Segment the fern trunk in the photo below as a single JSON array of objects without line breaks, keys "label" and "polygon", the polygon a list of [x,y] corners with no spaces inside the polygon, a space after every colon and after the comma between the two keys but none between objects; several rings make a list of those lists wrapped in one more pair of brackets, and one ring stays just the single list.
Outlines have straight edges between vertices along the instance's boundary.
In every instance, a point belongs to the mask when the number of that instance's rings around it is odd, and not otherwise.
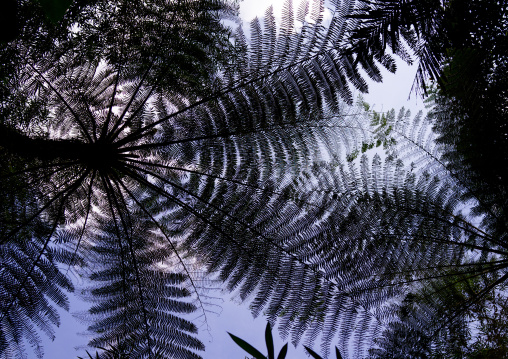
[{"label": "fern trunk", "polygon": [[43,161],[66,160],[76,161],[85,165],[98,169],[99,167],[112,166],[114,161],[118,159],[114,152],[115,146],[109,143],[100,143],[102,142],[89,143],[66,139],[61,139],[55,140],[47,138],[33,138],[17,131],[4,125],[0,125],[0,146],[9,153],[18,157],[29,160],[38,159]]}]

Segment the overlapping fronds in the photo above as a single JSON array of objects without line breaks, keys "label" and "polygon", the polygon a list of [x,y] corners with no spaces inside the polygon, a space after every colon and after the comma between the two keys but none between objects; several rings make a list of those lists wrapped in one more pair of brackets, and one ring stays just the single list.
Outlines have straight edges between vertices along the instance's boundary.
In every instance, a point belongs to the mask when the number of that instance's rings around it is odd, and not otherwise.
[{"label": "overlapping fronds", "polygon": [[[0,322],[0,352],[3,356],[11,358],[23,358],[24,347],[30,345],[38,357],[42,357],[44,351],[41,344],[40,331],[54,339],[53,325],[58,325],[60,321],[56,306],[67,309],[69,305],[65,291],[72,291],[73,287],[70,281],[58,268],[57,263],[69,263],[70,254],[54,247],[50,243],[51,237],[56,235],[56,223],[46,222],[38,218],[37,220],[32,220],[29,226],[17,232],[14,240],[9,240],[0,247],[0,303],[1,307]],[[0,234],[4,235],[20,224],[30,219],[36,209],[35,201],[25,192],[12,193],[13,184],[6,180],[1,187],[2,198],[0,202],[0,207],[5,219],[0,226]]]},{"label": "overlapping fronds", "polygon": [[397,112],[393,109],[385,113],[378,113],[375,111],[371,111],[371,118],[372,142],[363,145],[362,152],[375,147],[383,146],[383,149],[389,157],[399,159],[410,166],[412,172],[418,176],[426,174],[444,179],[451,175],[443,159],[443,146],[436,142],[438,135],[432,130],[433,124],[432,119],[428,116],[424,116],[421,110],[414,117],[409,110],[402,108]]},{"label": "overlapping fronds", "polygon": [[[79,259],[80,247],[98,230],[90,224],[97,224],[97,207],[119,220],[125,220],[125,202],[133,192],[125,192],[118,179],[124,175],[114,163],[125,155],[121,154],[111,156],[116,133],[131,132],[142,126],[153,113],[153,103],[147,104],[149,98],[166,91],[176,105],[178,97],[192,99],[195,94],[206,92],[202,85],[212,78],[219,63],[224,62],[228,53],[227,29],[220,22],[224,14],[232,13],[232,6],[223,2],[154,2],[115,4],[111,2],[98,2],[78,9],[81,13],[72,27],[70,39],[57,39],[49,52],[37,52],[40,48],[20,40],[4,46],[5,53],[19,55],[11,65],[13,72],[6,75],[2,88],[3,92],[1,118],[2,180],[2,307],[0,331],[2,335],[1,357],[24,356],[23,346],[28,343],[41,355],[38,330],[53,336],[51,326],[59,323],[57,314],[50,302],[69,309],[62,288],[69,290],[73,287],[57,270],[56,261],[71,265],[84,265]],[[53,246],[68,242],[73,239],[73,254],[56,256]],[[179,329],[162,315],[160,322],[166,321],[168,335],[176,337]],[[186,351],[176,345],[165,352],[178,356]],[[62,235],[61,230],[70,226],[74,228],[72,236]],[[202,347],[196,340],[193,346]],[[175,250],[175,243],[167,247]],[[147,141],[153,137],[145,134]]]},{"label": "overlapping fronds", "polygon": [[[464,329],[457,323],[464,319],[470,309],[507,280],[506,244],[503,237],[489,231],[477,218],[464,214],[469,212],[470,189],[448,168],[428,119],[419,115],[411,122],[409,112],[401,110],[397,119],[393,110],[385,115],[374,114],[373,142],[385,143],[388,154],[384,163],[375,155],[371,165],[364,155],[358,168],[353,161],[346,169],[339,160],[332,165],[318,164],[298,181],[284,188],[285,200],[269,202],[266,208],[277,212],[284,225],[266,217],[254,207],[250,212],[238,207],[256,226],[237,241],[229,227],[222,228],[221,239],[212,229],[191,235],[188,240],[191,245],[200,247],[212,269],[219,269],[231,290],[237,290],[241,298],[250,300],[254,315],[266,314],[272,323],[277,322],[282,335],[291,335],[295,345],[303,336],[310,343],[321,335],[323,350],[327,354],[330,342],[338,338],[342,351],[353,357],[364,357],[374,338],[380,343],[386,325],[395,325],[400,318],[400,307],[394,304],[418,295],[419,310],[412,313],[410,330],[420,333],[421,345],[433,343],[453,327]],[[457,297],[459,288],[468,288],[467,295]],[[234,218],[237,208],[230,208],[227,213]],[[478,284],[473,288],[468,284],[472,279]],[[225,248],[221,241],[229,241],[229,247]],[[452,298],[458,298],[453,306],[449,305]]]},{"label": "overlapping fronds", "polygon": [[[409,122],[409,113],[378,115],[374,141],[387,144],[393,150],[384,162],[378,156],[345,165],[328,159],[341,159],[366,141],[365,113],[346,112],[344,103],[352,102],[350,85],[361,91],[368,91],[361,69],[374,81],[381,81],[379,63],[394,72],[394,61],[383,52],[386,44],[404,58],[399,35],[414,49],[420,46],[411,29],[395,30],[398,15],[385,22],[385,12],[373,23],[375,35],[370,41],[348,43],[360,15],[350,16],[355,2],[337,3],[331,14],[321,1],[300,5],[294,19],[291,1],[286,2],[279,32],[270,9],[263,24],[253,20],[249,44],[240,28],[235,36],[236,53],[230,53],[221,17],[233,9],[226,3],[211,1],[104,2],[82,9],[83,26],[52,52],[38,54],[21,42],[12,44],[20,56],[15,72],[6,79],[9,94],[1,101],[0,134],[3,158],[0,178],[16,195],[2,199],[1,247],[10,269],[22,269],[16,280],[3,280],[10,296],[3,301],[2,318],[7,318],[16,307],[29,313],[14,324],[2,322],[1,334],[37,340],[29,321],[50,333],[48,323],[57,321],[52,312],[48,322],[29,311],[49,308],[45,294],[59,305],[65,302],[58,287],[71,286],[54,268],[56,259],[75,265],[101,263],[92,269],[89,298],[98,301],[90,312],[96,323],[89,328],[98,334],[91,345],[117,348],[132,357],[195,357],[202,344],[194,338],[195,326],[171,312],[207,311],[184,255],[192,255],[211,271],[218,271],[230,290],[238,290],[242,299],[251,299],[254,315],[263,313],[297,344],[303,337],[309,344],[320,337],[325,354],[334,338],[340,338],[343,353],[355,348],[352,357],[362,357],[387,323],[397,317],[397,309],[388,305],[408,298],[409,293],[422,293],[428,308],[443,307],[449,295],[448,286],[488,272],[497,272],[476,293],[480,298],[506,277],[505,240],[480,228],[460,212],[467,187],[447,179],[431,132],[420,116]],[[72,257],[53,258],[53,245],[72,246]],[[28,267],[13,263],[10,252],[30,258]],[[34,293],[24,307],[19,304],[26,292]],[[46,279],[31,283],[40,272]],[[169,260],[168,268],[155,264]],[[467,301],[456,312],[467,310]]]},{"label": "overlapping fronds", "polygon": [[2,218],[0,225],[0,239],[3,243],[0,247],[0,303],[1,307],[0,322],[0,352],[3,356],[11,358],[24,358],[23,353],[27,345],[31,347],[39,358],[43,355],[42,341],[40,337],[41,332],[54,339],[53,325],[58,325],[60,321],[57,307],[68,309],[69,304],[65,292],[74,290],[71,281],[58,269],[58,263],[69,263],[71,255],[65,251],[52,245],[51,241],[52,237],[58,237],[57,222],[61,219],[61,215],[52,220],[37,216],[39,198],[25,188],[26,184],[13,175],[24,169],[26,164],[11,162],[12,158],[5,154],[0,162],[3,173],[6,174],[0,185],[0,211]]},{"label": "overlapping fronds", "polygon": [[65,291],[72,291],[73,287],[69,279],[57,267],[58,260],[65,258],[65,254],[53,249],[43,249],[48,243],[48,235],[41,238],[34,237],[3,245],[0,252],[1,276],[1,311],[0,352],[7,358],[23,358],[24,349],[27,344],[31,347],[39,358],[43,355],[42,341],[40,337],[41,332],[53,339],[54,333],[52,326],[61,323],[56,306],[67,309],[69,305]]},{"label": "overlapping fronds", "polygon": [[[404,158],[414,176],[427,176],[431,173],[448,182],[455,193],[456,210],[448,213],[459,213],[463,211],[469,216],[458,216],[453,225],[447,224],[450,228],[461,228],[462,233],[451,243],[441,236],[433,239],[441,246],[447,244],[463,249],[455,264],[441,267],[431,265],[413,269],[417,273],[429,273],[435,270],[429,281],[415,280],[418,285],[411,290],[402,303],[396,305],[395,315],[382,337],[378,338],[378,348],[370,353],[376,357],[402,357],[416,353],[426,353],[432,357],[455,355],[464,355],[469,331],[477,315],[484,310],[488,299],[504,286],[508,277],[506,270],[506,232],[501,211],[495,211],[486,200],[488,192],[481,189],[477,181],[482,178],[473,172],[463,157],[460,162],[452,157],[457,150],[450,142],[442,141],[445,145],[435,143],[437,134],[431,130],[432,120],[445,114],[433,112],[424,122],[402,127],[395,122],[387,126],[386,121],[390,116],[377,116],[375,123],[382,135],[386,135],[388,127],[391,143],[389,153]],[[453,138],[456,127],[449,127],[447,135]],[[492,196],[493,201],[503,201],[502,190],[499,196]],[[443,220],[445,215],[436,214],[436,219]],[[429,258],[436,259],[436,254],[431,254]],[[437,109],[443,109],[441,104]]]},{"label": "overlapping fronds", "polygon": [[107,0],[73,3],[66,17],[70,27],[75,29],[61,43],[57,43],[52,53],[59,52],[68,56],[72,53],[77,63],[102,59],[115,67],[128,68],[134,78],[144,74],[152,84],[156,84],[166,92],[190,95],[210,91],[209,81],[214,74],[218,65],[226,63],[231,52],[229,37],[230,29],[221,22],[225,19],[234,18],[238,7],[232,2],[217,0],[200,1],[190,0],[169,1],[165,0],[154,0],[142,2]]},{"label": "overlapping fronds", "polygon": [[[255,315],[265,313],[271,321],[278,322],[282,335],[291,334],[293,342],[297,343],[303,335],[311,342],[322,333],[323,351],[328,349],[337,332],[344,352],[348,351],[350,344],[359,349],[357,356],[362,357],[384,321],[396,315],[383,307],[391,300],[397,300],[424,283],[431,283],[447,269],[460,268],[469,251],[479,250],[480,254],[498,251],[483,242],[485,233],[470,224],[459,214],[460,194],[449,185],[427,175],[418,179],[409,171],[405,171],[402,165],[389,161],[384,164],[376,157],[369,166],[365,157],[359,170],[353,166],[348,170],[341,168],[317,168],[310,183],[315,182],[316,192],[299,197],[299,201],[272,201],[267,208],[276,210],[280,218],[285,218],[283,226],[253,210],[247,214],[256,219],[256,233],[250,236],[247,231],[240,242],[223,230],[224,240],[210,230],[199,234],[199,242],[192,242],[203,247],[212,269],[221,268],[222,275],[231,289],[237,289],[243,299],[253,295],[251,306]],[[479,272],[485,268],[481,261],[463,269]],[[230,247],[225,249],[219,242],[230,240]],[[295,214],[300,212],[298,207],[305,208],[305,216]],[[232,217],[236,214],[233,210],[229,210]]]}]

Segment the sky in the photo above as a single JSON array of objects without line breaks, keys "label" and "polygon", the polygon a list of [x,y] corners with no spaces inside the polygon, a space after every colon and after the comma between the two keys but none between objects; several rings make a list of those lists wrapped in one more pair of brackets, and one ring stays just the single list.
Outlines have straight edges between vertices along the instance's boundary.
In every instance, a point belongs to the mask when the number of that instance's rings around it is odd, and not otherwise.
[{"label": "sky", "polygon": [[[232,341],[226,332],[230,332],[252,344],[262,352],[266,353],[264,338],[264,330],[267,322],[261,317],[253,320],[247,305],[239,305],[226,295],[222,302],[217,302],[223,308],[219,309],[220,315],[211,313],[207,315],[209,331],[205,330],[207,326],[201,326],[199,338],[205,343],[206,351],[200,354],[206,359],[243,359],[248,355]],[[408,100],[416,71],[416,66],[409,66],[398,60],[396,74],[390,73],[386,70],[382,71],[383,77],[383,83],[369,83],[369,93],[363,95],[365,101],[372,105],[376,111],[386,111],[392,108],[399,109],[403,106],[410,109],[414,115],[418,109],[423,109],[423,102],[414,93]],[[85,357],[84,349],[75,351],[75,346],[83,346],[88,341],[86,337],[78,334],[86,331],[86,326],[69,314],[86,310],[88,306],[73,298],[70,313],[61,312],[62,318],[62,325],[56,329],[56,338],[54,342],[44,341],[45,358],[58,359],[77,358],[78,355]],[[256,16],[262,17],[267,7],[273,4],[275,17],[282,12],[282,0],[244,0],[240,5],[240,15],[243,21],[249,21]],[[295,349],[290,345],[287,359],[308,359],[301,346]],[[275,351],[278,352],[284,343],[279,337],[278,333],[274,330]],[[29,349],[26,353],[30,356],[34,354]],[[245,31],[250,27],[244,26]]]}]

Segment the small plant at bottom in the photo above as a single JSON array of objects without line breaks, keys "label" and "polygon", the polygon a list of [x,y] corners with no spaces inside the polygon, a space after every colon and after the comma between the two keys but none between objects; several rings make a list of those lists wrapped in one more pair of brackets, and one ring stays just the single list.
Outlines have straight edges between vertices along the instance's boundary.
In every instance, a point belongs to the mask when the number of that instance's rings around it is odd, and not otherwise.
[{"label": "small plant at bottom", "polygon": [[[265,331],[265,339],[266,345],[268,352],[268,356],[263,355],[260,351],[242,339],[228,332],[228,333],[235,343],[248,353],[253,356],[253,359],[275,359],[274,353],[274,349],[273,338],[271,331],[271,327],[268,322]],[[288,342],[282,348],[278,354],[277,359],[285,359],[287,353],[288,347]],[[313,358],[318,359],[324,359],[316,353],[311,349],[306,346],[303,346],[306,350]],[[339,349],[335,346],[336,359],[342,359]]]},{"label": "small plant at bottom", "polygon": [[[313,358],[318,359],[324,359],[316,353],[311,349],[306,346],[303,347],[306,349],[306,350]],[[336,359],[342,359],[342,357],[338,348],[336,347],[335,346]]]},{"label": "small plant at bottom", "polygon": [[[266,345],[268,352],[268,356],[263,355],[261,352],[248,343],[242,339],[228,332],[228,333],[235,343],[248,353],[253,356],[254,359],[275,359],[274,353],[274,349],[273,338],[271,331],[271,327],[268,322],[265,331],[265,339]],[[282,348],[278,354],[277,359],[285,359],[287,353],[288,345],[287,342]]]}]

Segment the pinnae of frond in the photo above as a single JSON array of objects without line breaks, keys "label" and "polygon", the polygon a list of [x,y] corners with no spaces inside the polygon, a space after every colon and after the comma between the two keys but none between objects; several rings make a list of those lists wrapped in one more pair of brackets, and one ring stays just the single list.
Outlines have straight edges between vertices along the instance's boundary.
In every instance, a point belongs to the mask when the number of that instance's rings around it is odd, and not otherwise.
[{"label": "pinnae of frond", "polygon": [[120,257],[122,268],[121,275],[122,273],[122,286],[124,298],[123,299],[125,304],[126,298],[126,292],[127,294],[126,287],[127,283],[125,265],[126,262],[124,256],[124,252],[121,237],[120,229],[119,229],[111,197],[114,191],[106,190],[110,187],[108,179],[101,173],[100,174],[101,180],[106,191],[107,198],[109,210],[112,215],[113,222],[117,236],[120,253]]},{"label": "pinnae of frond", "polygon": [[[141,304],[143,311],[143,315],[145,331],[148,347],[149,351],[152,352],[152,342],[150,334],[150,325],[148,321],[148,316],[147,314],[145,301],[140,278],[140,274],[137,262],[136,255],[132,243],[132,239],[130,235],[127,230],[127,224],[124,219],[122,215],[122,211],[119,210],[118,212],[126,238],[129,248],[130,254],[132,258],[132,261],[136,275],[135,276],[138,287],[138,290]],[[118,208],[120,208],[120,204],[119,204],[115,194],[112,193],[113,198]],[[127,209],[127,204],[125,200],[124,196],[120,196],[123,202],[123,206]],[[117,187],[119,194],[121,191],[117,181],[113,181]],[[128,211],[125,212],[129,215]],[[132,223],[130,220],[127,222]]]},{"label": "pinnae of frond", "polygon": [[151,85],[151,89],[145,97],[142,102],[126,121],[122,124],[121,124],[127,112],[131,106],[137,94],[142,87],[146,79],[153,64],[153,60],[149,67],[145,72],[143,76],[140,80],[136,87],[118,120],[115,123],[106,138],[106,141],[113,142],[126,127],[129,126],[133,119],[141,110],[144,105],[148,100],[155,89],[155,85]]},{"label": "pinnae of frond", "polygon": [[186,107],[149,124],[137,130],[123,138],[115,143],[118,147],[122,146],[132,141],[135,141],[143,137],[144,133],[155,127],[160,124],[169,120],[172,118],[184,113],[199,106],[214,100],[226,94],[256,81],[258,81],[258,79],[252,80],[244,84],[238,85],[230,89],[219,91],[192,104]]},{"label": "pinnae of frond", "polygon": [[[222,177],[188,169],[185,169],[176,167],[150,163],[141,161],[132,160],[129,162],[134,162],[139,164],[162,168],[171,169],[192,173],[231,182],[259,190],[263,190],[260,187],[243,183],[243,182],[232,179],[227,179]],[[463,242],[459,242],[440,238],[434,238],[426,236],[424,240],[437,243],[445,243],[453,245],[462,246],[472,249],[476,249],[504,255],[507,253],[505,252],[487,247],[479,246]],[[479,233],[475,233],[468,228],[471,224],[456,216],[452,218],[459,219],[464,223],[469,225],[465,228],[461,226],[456,226],[461,229],[468,231],[472,234],[477,235],[479,234],[486,235],[486,233],[475,227],[474,228],[479,231]],[[296,199],[292,199],[296,202],[312,205],[320,209],[321,207],[313,203]],[[408,239],[394,234],[389,236],[401,240],[406,240]],[[282,193],[275,191],[271,191],[275,194],[282,195]],[[149,171],[145,171],[145,173],[158,176]],[[185,189],[186,193],[190,194]],[[420,235],[419,238],[423,238]],[[175,184],[167,183],[173,185]]]},{"label": "pinnae of frond", "polygon": [[117,179],[118,182],[130,197],[147,216],[149,217],[152,222],[159,230],[165,238],[169,244],[183,268],[191,284],[204,317],[205,322],[208,326],[208,322],[206,312],[204,305],[196,285],[195,284],[191,274],[187,267],[186,263],[180,255],[176,247],[166,233],[163,228],[159,223],[145,207],[140,202],[135,196],[125,185],[120,179]]},{"label": "pinnae of frond", "polygon": [[[281,123],[273,126],[262,128],[255,128],[247,131],[243,130],[235,132],[228,132],[211,135],[186,138],[181,140],[167,141],[155,143],[149,143],[135,146],[123,147],[119,148],[118,152],[122,153],[132,151],[147,149],[153,149],[173,145],[212,139],[225,138],[239,136],[237,137],[255,134],[259,134],[265,132],[274,131],[286,128],[298,129],[299,128],[355,128],[350,126],[319,124],[308,124],[303,120],[293,122]],[[119,146],[118,141],[115,145]],[[130,155],[133,157],[136,155]]]},{"label": "pinnae of frond", "polygon": [[[508,244],[503,243],[496,240],[491,236],[487,233],[480,229],[453,213],[444,211],[444,213],[454,219],[461,223],[465,224],[465,226],[461,226],[457,224],[453,224],[453,226],[464,231],[464,232],[469,233],[473,235],[483,237],[487,239],[492,242],[497,244],[504,248],[508,248]],[[421,215],[426,218],[430,218],[439,222],[451,224],[448,220],[441,217],[432,216],[425,212],[420,211],[413,207],[410,212]],[[474,228],[477,232],[473,231]],[[494,252],[494,250],[490,250]]]},{"label": "pinnae of frond", "polygon": [[[189,212],[209,225],[217,228],[221,233],[225,234],[223,230],[217,227],[198,212],[191,207],[180,200],[176,197],[154,185],[135,172],[133,172],[127,169],[124,169],[126,174],[133,179],[143,184],[157,193],[165,197],[174,202]],[[206,317],[206,312],[204,308],[201,300],[199,300],[200,305],[202,309],[205,320],[208,324]],[[192,280],[192,286],[197,294],[197,288]],[[156,220],[152,223],[155,223],[160,229],[160,226]],[[193,277],[189,276],[189,280]],[[166,237],[165,231],[163,234]],[[176,248],[174,253],[177,253]],[[180,258],[179,258],[182,262],[184,261]],[[171,242],[168,237],[168,241]],[[133,166],[132,167],[137,168]]]},{"label": "pinnae of frond", "polygon": [[[136,110],[132,113],[128,119],[120,126],[120,125],[137,94],[143,85],[149,74],[155,62],[155,57],[149,64],[147,69],[140,80],[134,92],[131,96],[128,103],[125,107],[117,122],[115,124],[106,139],[113,142],[127,126],[131,123],[133,118],[136,116],[155,90],[157,83],[152,84],[150,90]],[[169,29],[173,23],[176,16],[176,11],[174,11],[171,18],[169,22]],[[177,4],[180,4],[181,0],[177,0]],[[160,77],[164,77],[164,73],[160,76]],[[107,125],[105,128],[107,132]],[[114,98],[114,94],[112,100],[112,102]],[[111,106],[110,109],[111,112]]]},{"label": "pinnae of frond", "polygon": [[[254,78],[249,79],[251,75],[247,75],[238,81],[245,79],[247,80],[236,85],[232,85],[216,92],[184,108],[174,112],[135,131],[115,143],[119,146],[121,146],[132,141],[140,139],[146,132],[160,124],[169,120],[192,109],[221,97],[227,94],[257,82],[261,82],[275,75],[311,61],[323,55],[332,50],[337,50],[341,49],[341,45],[337,45],[326,50],[320,51],[308,58],[302,59],[284,67],[278,68],[272,71],[268,71],[262,75]],[[271,66],[271,64],[267,64],[266,66]]]},{"label": "pinnae of frond", "polygon": [[120,69],[118,69],[117,72],[115,83],[108,110],[107,116],[100,135],[100,140],[101,140],[105,139],[108,133],[108,130],[111,119],[113,108],[114,101],[116,96],[117,88],[119,83],[120,75]]},{"label": "pinnae of frond", "polygon": [[269,189],[251,184],[236,180],[232,178],[228,178],[199,171],[178,167],[147,162],[136,160],[127,160],[131,162],[151,167],[161,168],[190,173],[211,178],[230,183],[232,183],[247,187],[259,191],[266,191],[272,194],[279,196],[284,196],[295,203],[307,205],[313,207],[324,210],[327,210],[326,207],[320,206],[313,202],[306,201],[295,197],[286,193]]},{"label": "pinnae of frond", "polygon": [[[142,102],[130,117],[130,118],[125,121],[121,127],[120,124],[131,105],[136,95],[140,90],[155,62],[155,57],[149,64],[147,69],[143,75],[129,101],[124,110],[107,137],[108,140],[112,142],[116,139],[123,130],[123,129],[129,125],[136,114],[141,110],[142,106],[146,103],[153,92],[155,90],[156,84],[152,84],[151,89],[148,93],[145,98]],[[177,11],[173,11],[172,16],[168,23],[169,23],[168,28],[171,28],[176,16]],[[113,93],[112,101],[108,115],[108,119],[109,119],[112,108],[114,97]],[[182,0],[178,0],[176,6],[178,7]],[[106,132],[108,130],[109,120],[108,123],[105,127]],[[122,51],[124,48],[124,43],[122,40]],[[165,74],[163,73],[161,77]],[[124,40],[124,37],[121,39]],[[106,133],[103,135],[106,136]],[[115,87],[116,90],[116,84]]]},{"label": "pinnae of frond", "polygon": [[[104,140],[108,134],[109,125],[110,123],[113,110],[114,101],[116,96],[118,85],[119,84],[121,67],[118,67],[116,73],[117,71],[115,83],[109,106],[107,115],[105,123],[103,126],[100,137],[101,140]],[[122,35],[120,45],[120,54],[122,54],[125,49],[125,33],[122,33]]]},{"label": "pinnae of frond", "polygon": [[55,217],[51,230],[44,243],[44,244],[37,257],[33,262],[30,267],[26,272],[26,274],[22,282],[20,283],[15,295],[14,294],[13,299],[1,314],[0,319],[1,323],[5,317],[14,304],[17,300],[17,298],[21,292],[31,276],[33,271],[34,271],[42,257],[44,255],[53,235],[58,227],[58,223],[63,216],[63,208],[65,204],[63,200],[60,204],[57,215]]},{"label": "pinnae of frond", "polygon": [[[88,101],[84,95],[82,93],[80,96],[80,100],[85,104],[86,110],[91,120],[92,118],[93,120],[94,116],[90,108],[90,105]],[[97,125],[96,121],[92,120],[91,122],[92,128],[91,132],[93,137],[93,139],[96,143],[98,139],[97,134]]]},{"label": "pinnae of frond", "polygon": [[[136,171],[140,171],[152,176],[169,185],[184,192],[202,202],[217,211],[232,219],[243,226],[255,235],[265,240],[272,246],[302,265],[303,269],[307,269],[331,284],[338,288],[338,284],[324,275],[320,270],[301,260],[293,254],[267,237],[244,221],[231,215],[231,214],[224,210],[203,200],[202,198],[171,182],[161,177],[154,173],[126,163],[126,165]],[[138,174],[132,171],[125,169],[125,173],[130,177],[141,182],[161,195],[173,201],[200,219],[206,224],[214,228],[236,245],[243,248],[244,246],[221,228],[214,223],[209,221],[197,211],[174,196],[144,179]],[[352,295],[341,290],[342,294],[349,297],[357,305],[363,308],[364,306],[356,300]],[[367,312],[375,318],[377,322],[382,323],[380,319],[373,313],[366,309]]]},{"label": "pinnae of frond", "polygon": [[[508,254],[506,251],[502,251],[494,249],[487,247],[479,246],[463,242],[455,241],[446,239],[430,237],[431,236],[423,236],[419,235],[418,240],[426,241],[434,243],[445,244],[460,246],[473,249],[477,249],[483,251],[504,255]],[[391,238],[403,241],[411,240],[411,238],[406,235],[400,235],[391,234],[385,236]],[[458,228],[463,229],[462,227],[458,226]]]}]

